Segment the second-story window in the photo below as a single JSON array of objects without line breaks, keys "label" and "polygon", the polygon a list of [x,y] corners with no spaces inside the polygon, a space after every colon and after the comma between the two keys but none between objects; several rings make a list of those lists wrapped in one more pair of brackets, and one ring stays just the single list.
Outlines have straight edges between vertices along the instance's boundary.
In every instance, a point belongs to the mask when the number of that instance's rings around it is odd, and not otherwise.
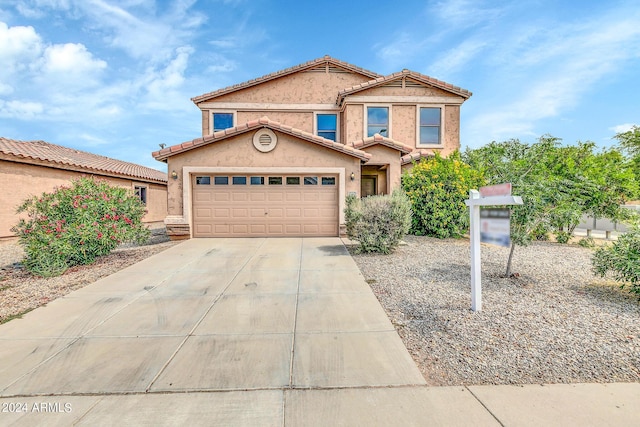
[{"label": "second-story window", "polygon": [[441,108],[425,107],[421,107],[419,113],[419,145],[441,145]]},{"label": "second-story window", "polygon": [[233,127],[234,125],[234,113],[229,113],[215,112],[212,114],[213,128],[213,132],[215,132]]},{"label": "second-story window", "polygon": [[367,137],[370,137],[377,133],[385,137],[389,136],[389,107],[367,107]]},{"label": "second-story window", "polygon": [[317,135],[322,137],[333,141],[337,141],[337,114],[316,114],[316,123]]}]

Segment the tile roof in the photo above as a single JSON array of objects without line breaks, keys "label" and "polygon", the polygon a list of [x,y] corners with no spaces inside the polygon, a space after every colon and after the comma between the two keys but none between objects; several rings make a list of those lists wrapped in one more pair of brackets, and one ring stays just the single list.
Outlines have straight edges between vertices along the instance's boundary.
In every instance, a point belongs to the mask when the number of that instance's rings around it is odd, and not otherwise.
[{"label": "tile roof", "polygon": [[370,137],[350,143],[354,148],[360,149],[380,144],[399,151],[404,154],[408,154],[414,149],[409,146],[386,137],[380,135],[376,133],[374,136]]},{"label": "tile roof", "polygon": [[161,183],[167,183],[167,174],[163,172],[136,164],[118,160],[86,152],[41,141],[19,141],[0,137],[0,154],[4,154],[4,158],[9,157],[13,160],[25,163],[41,165],[44,161],[47,166],[60,169],[77,170],[97,174],[130,178]]},{"label": "tile roof", "polygon": [[157,160],[164,161],[171,156],[234,136],[261,128],[267,128],[299,138],[342,153],[356,157],[363,161],[368,161],[372,155],[348,145],[342,144],[271,120],[265,116],[258,120],[254,120],[241,125],[216,132],[212,135],[199,138],[169,147],[163,149],[152,153],[153,157]]},{"label": "tile roof", "polygon": [[364,90],[383,85],[396,80],[399,80],[405,77],[409,77],[414,80],[428,85],[436,87],[467,99],[472,96],[472,92],[453,85],[419,73],[405,69],[405,70],[385,76],[381,76],[367,82],[362,83],[349,88],[346,88],[339,92],[336,103],[339,107],[347,96]]},{"label": "tile roof", "polygon": [[401,157],[401,165],[409,164],[418,161],[422,158],[427,158],[435,156],[431,151],[423,149],[418,149]]},{"label": "tile roof", "polygon": [[343,61],[333,58],[326,54],[324,57],[313,60],[285,69],[272,73],[241,83],[231,86],[223,88],[191,98],[192,101],[197,104],[207,100],[256,85],[278,78],[327,63],[373,78],[380,77],[380,74],[364,69]]}]

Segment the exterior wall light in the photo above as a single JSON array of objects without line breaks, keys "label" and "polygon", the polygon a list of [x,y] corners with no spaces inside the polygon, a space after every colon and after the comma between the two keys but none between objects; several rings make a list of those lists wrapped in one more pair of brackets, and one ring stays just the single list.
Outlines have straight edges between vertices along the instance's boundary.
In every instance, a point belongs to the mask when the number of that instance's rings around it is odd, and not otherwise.
[{"label": "exterior wall light", "polygon": [[355,179],[355,174],[353,171],[350,176],[351,181],[354,181]]},{"label": "exterior wall light", "polygon": [[176,171],[174,169],[171,174],[172,179],[176,180],[178,177],[178,175]]}]

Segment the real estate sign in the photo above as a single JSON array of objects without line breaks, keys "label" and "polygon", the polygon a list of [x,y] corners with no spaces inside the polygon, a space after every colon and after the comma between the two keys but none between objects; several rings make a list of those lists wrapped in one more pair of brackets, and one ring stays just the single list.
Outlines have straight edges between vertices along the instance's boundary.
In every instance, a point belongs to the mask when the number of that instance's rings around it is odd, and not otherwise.
[{"label": "real estate sign", "polygon": [[493,244],[506,247],[510,247],[510,210],[505,208],[482,208],[480,211],[480,240],[484,243]]}]

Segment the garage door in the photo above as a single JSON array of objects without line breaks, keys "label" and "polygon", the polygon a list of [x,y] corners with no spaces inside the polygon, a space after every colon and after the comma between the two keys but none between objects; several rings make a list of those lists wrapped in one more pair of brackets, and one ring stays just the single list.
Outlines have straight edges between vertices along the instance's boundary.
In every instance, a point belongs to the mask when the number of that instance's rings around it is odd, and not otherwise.
[{"label": "garage door", "polygon": [[268,175],[192,175],[194,237],[248,237],[271,236],[338,236],[338,200],[337,175]]}]

